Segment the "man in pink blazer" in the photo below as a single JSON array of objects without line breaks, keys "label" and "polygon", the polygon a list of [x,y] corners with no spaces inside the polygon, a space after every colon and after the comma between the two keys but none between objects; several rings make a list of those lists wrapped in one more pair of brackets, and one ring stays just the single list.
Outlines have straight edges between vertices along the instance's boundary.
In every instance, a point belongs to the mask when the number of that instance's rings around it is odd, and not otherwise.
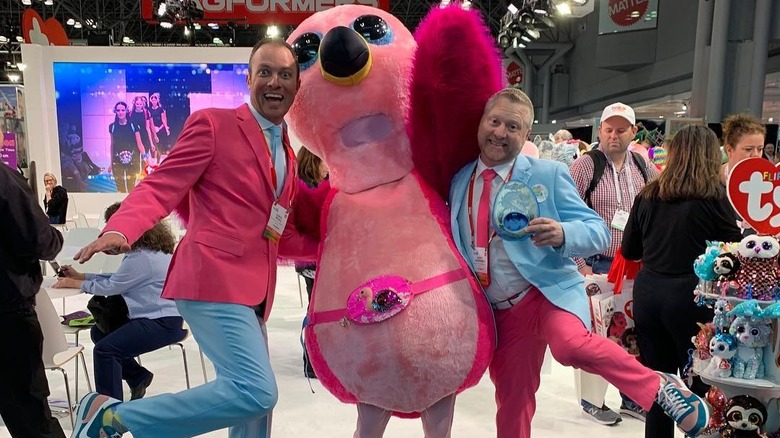
[{"label": "man in pink blazer", "polygon": [[[136,436],[169,438],[191,436],[230,426],[230,437],[266,437],[270,435],[270,413],[279,396],[267,351],[265,325],[274,297],[277,255],[291,258],[314,259],[317,243],[296,233],[293,225],[285,226],[295,193],[296,181],[295,161],[283,121],[299,87],[299,68],[292,48],[281,40],[264,40],[255,45],[250,56],[250,72],[247,80],[252,103],[235,109],[206,109],[190,115],[176,144],[164,163],[132,192],[106,225],[100,238],[81,250],[75,258],[82,263],[98,252],[126,252],[145,231],[176,208],[187,222],[187,234],[176,249],[162,295],[175,300],[178,308],[207,357],[215,364],[217,379],[190,390],[122,403],[108,397],[92,393],[83,398],[72,437],[98,437],[102,432],[111,438],[130,431]],[[258,305],[263,317],[259,322],[254,312]]]}]

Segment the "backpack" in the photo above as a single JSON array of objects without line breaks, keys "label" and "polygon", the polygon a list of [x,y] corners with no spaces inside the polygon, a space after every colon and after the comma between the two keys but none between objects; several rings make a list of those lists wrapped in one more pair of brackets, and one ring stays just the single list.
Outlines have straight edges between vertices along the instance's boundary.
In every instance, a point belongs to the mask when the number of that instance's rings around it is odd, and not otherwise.
[{"label": "backpack", "polygon": [[[607,159],[605,154],[597,149],[593,149],[583,154],[590,156],[594,164],[594,169],[591,181],[584,195],[584,200],[588,207],[593,209],[591,198],[593,192],[604,174],[607,163]],[[636,152],[631,151],[631,156],[636,165],[639,169],[645,183],[648,181],[647,168],[647,164],[643,156]]]},{"label": "backpack", "polygon": [[88,302],[87,308],[92,315],[95,323],[99,330],[106,334],[113,332],[129,321],[129,317],[128,308],[124,299],[121,295],[103,296],[93,295]]}]

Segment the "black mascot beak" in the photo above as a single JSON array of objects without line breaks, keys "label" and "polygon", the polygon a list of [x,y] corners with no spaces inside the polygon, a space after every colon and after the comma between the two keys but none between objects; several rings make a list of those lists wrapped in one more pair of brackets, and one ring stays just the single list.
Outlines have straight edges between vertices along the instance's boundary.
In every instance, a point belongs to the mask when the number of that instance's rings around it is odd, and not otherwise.
[{"label": "black mascot beak", "polygon": [[365,78],[370,71],[372,64],[371,52],[367,43],[363,37],[352,29],[343,26],[339,26],[330,30],[324,37],[320,46],[320,59],[322,76],[335,84],[348,86],[357,84]]}]

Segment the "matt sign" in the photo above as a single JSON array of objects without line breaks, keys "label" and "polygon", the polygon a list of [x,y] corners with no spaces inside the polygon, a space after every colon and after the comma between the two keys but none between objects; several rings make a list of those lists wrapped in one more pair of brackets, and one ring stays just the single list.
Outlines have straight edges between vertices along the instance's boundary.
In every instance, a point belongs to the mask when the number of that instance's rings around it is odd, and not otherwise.
[{"label": "matt sign", "polygon": [[599,5],[599,34],[616,33],[636,30],[651,29],[657,27],[658,5],[658,0],[600,0]]},{"label": "matt sign", "polygon": [[515,61],[510,61],[505,68],[506,78],[509,85],[513,86],[517,86],[523,84],[523,67]]},{"label": "matt sign", "polygon": [[[295,25],[299,24],[312,14],[341,5],[364,5],[390,11],[390,0],[194,0],[204,10],[204,17],[200,23],[233,21],[243,24],[284,24]],[[142,18],[148,21],[156,21],[158,17],[154,16],[154,0],[142,0],[141,8]]]}]

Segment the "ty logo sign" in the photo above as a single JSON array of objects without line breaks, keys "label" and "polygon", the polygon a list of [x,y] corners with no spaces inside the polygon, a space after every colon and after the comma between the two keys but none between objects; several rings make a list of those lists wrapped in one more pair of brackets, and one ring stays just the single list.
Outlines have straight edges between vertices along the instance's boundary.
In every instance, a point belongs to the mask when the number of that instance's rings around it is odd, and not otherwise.
[{"label": "ty logo sign", "polygon": [[730,173],[727,184],[729,200],[743,220],[762,234],[775,235],[780,234],[780,167],[774,165],[768,160],[761,158],[749,158],[737,164]]}]

